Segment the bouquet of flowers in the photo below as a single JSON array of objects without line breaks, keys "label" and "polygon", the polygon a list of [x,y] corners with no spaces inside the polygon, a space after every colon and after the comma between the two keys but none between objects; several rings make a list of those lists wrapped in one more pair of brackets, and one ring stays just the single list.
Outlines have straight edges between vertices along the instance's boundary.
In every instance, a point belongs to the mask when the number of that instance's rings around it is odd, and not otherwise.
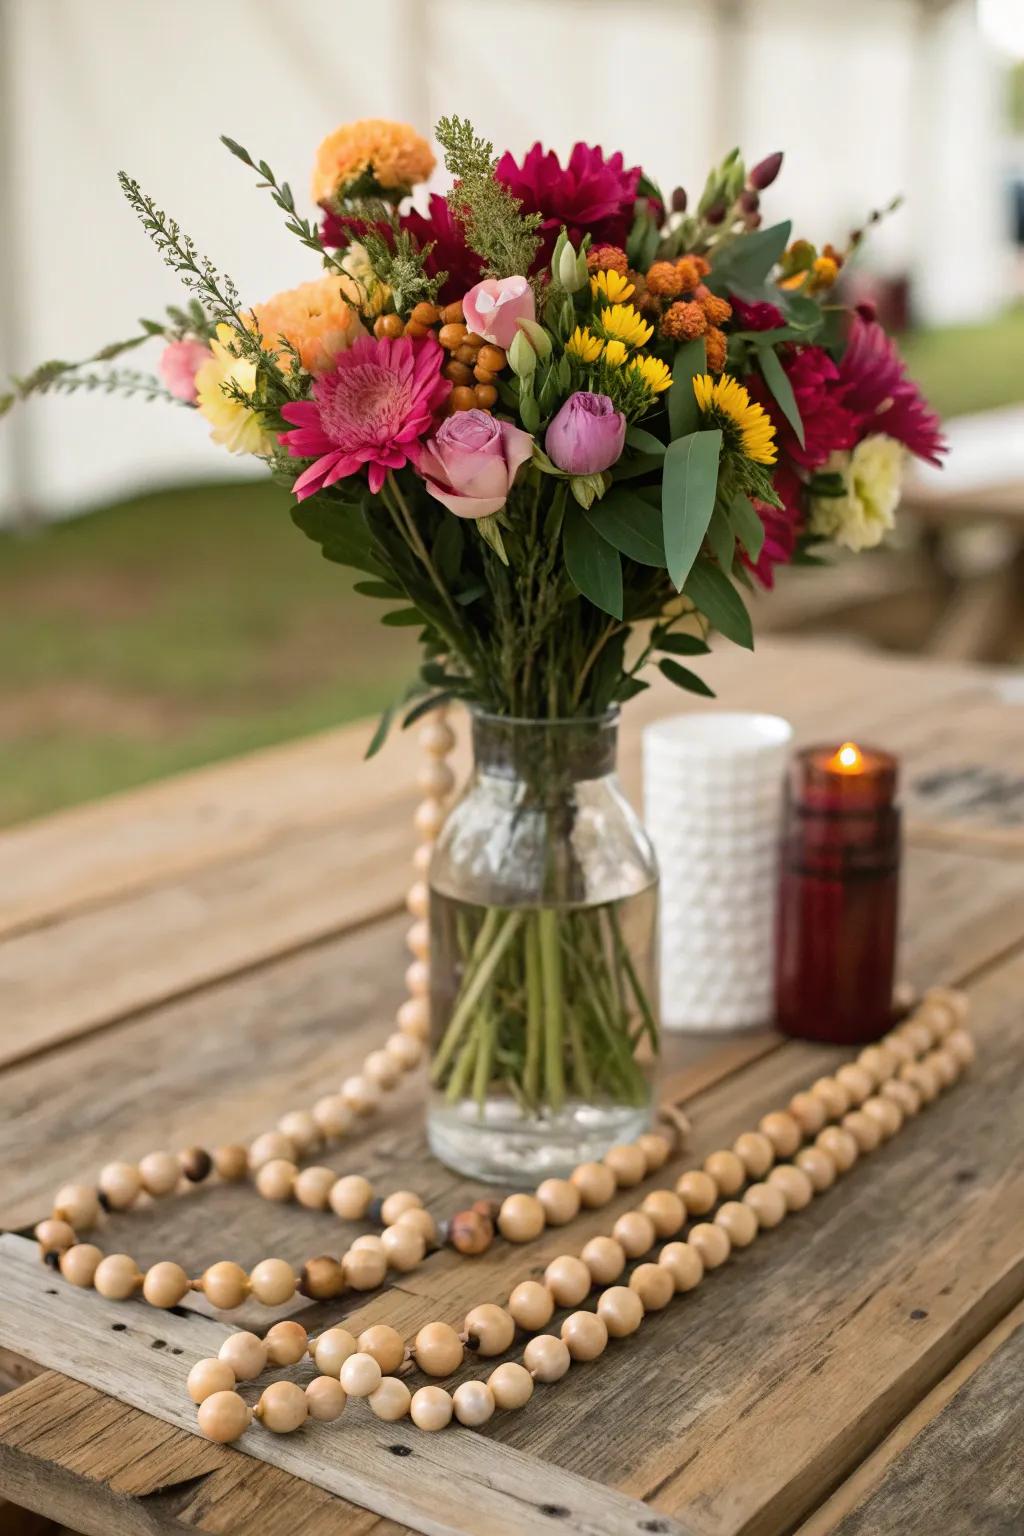
[{"label": "bouquet of flowers", "polygon": [[[80,364],[51,362],[18,382],[3,404],[40,390],[119,389],[193,406],[228,451],[258,456],[294,490],[293,519],[329,559],[357,569],[359,592],[385,605],[382,622],[418,629],[423,661],[405,699],[405,724],[452,699],[508,719],[596,719],[646,688],[649,663],[682,690],[710,692],[694,667],[712,630],[745,647],[753,643],[744,590],[772,584],[778,566],[815,560],[829,542],[857,551],[878,543],[892,525],[907,453],[934,461],[943,449],[938,426],[873,313],[840,305],[834,288],[860,234],[843,251],[792,238],[788,221],[762,228],[759,200],[782,166],[778,153],[747,169],[737,150],[713,170],[693,208],[681,188],[666,197],[640,168],[578,143],[565,164],[536,144],[521,161],[495,153],[464,119],[437,124],[452,187],[414,208],[410,195],[436,168],[431,146],[407,125],[371,120],[342,126],[318,147],[313,175],[314,220],[299,213],[291,188],[235,141],[223,142],[257,177],[317,266],[307,281],[264,302],[243,304],[235,287],[131,178],[121,175],[124,193],[160,252],[190,290],[190,303]],[[461,1025],[437,1056],[439,1085],[486,1095],[497,1078],[521,1106],[558,1108],[566,1092],[642,1097],[631,1063],[639,1036],[654,1036],[653,1009],[613,930],[520,926],[495,960],[500,924],[485,909],[459,929],[460,983],[446,1009]],[[159,378],[104,364],[152,336],[165,341]],[[586,974],[572,1005],[543,1007],[573,956]],[[546,757],[535,764],[538,782],[553,770]]]}]

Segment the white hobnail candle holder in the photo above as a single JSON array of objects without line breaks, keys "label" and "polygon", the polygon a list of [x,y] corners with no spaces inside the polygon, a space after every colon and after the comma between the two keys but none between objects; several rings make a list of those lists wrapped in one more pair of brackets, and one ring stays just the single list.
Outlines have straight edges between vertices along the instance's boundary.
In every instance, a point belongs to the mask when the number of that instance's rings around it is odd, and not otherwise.
[{"label": "white hobnail candle holder", "polygon": [[643,738],[645,821],[659,861],[661,898],[661,1011],[665,1029],[704,1032],[770,1024],[774,1011],[774,944],[784,779],[791,749],[793,729],[783,718],[759,713],[711,712],[670,717],[647,726]]}]

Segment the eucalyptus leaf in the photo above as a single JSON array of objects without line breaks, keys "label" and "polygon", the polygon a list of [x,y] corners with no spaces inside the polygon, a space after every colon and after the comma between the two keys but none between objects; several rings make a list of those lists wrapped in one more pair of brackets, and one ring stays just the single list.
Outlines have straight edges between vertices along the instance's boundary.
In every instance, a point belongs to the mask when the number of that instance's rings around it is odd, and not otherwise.
[{"label": "eucalyptus leaf", "polygon": [[591,525],[581,508],[571,503],[566,509],[563,527],[563,546],[567,572],[575,587],[599,609],[621,620],[623,616],[623,586],[620,554]]},{"label": "eucalyptus leaf", "polygon": [[756,562],[764,545],[765,529],[762,520],[749,498],[742,493],[738,493],[729,504],[728,513],[730,522],[734,532],[751,560]]},{"label": "eucalyptus leaf", "polygon": [[344,502],[325,497],[315,496],[298,503],[290,509],[293,522],[313,541],[320,545],[325,559],[352,567],[375,577],[387,577],[390,573],[382,567],[374,550],[373,539],[359,504]]},{"label": "eucalyptus leaf", "polygon": [[443,516],[434,540],[431,556],[433,563],[446,586],[452,587],[457,580],[462,560],[464,544],[462,522],[454,515]]},{"label": "eucalyptus leaf", "polygon": [[715,505],[722,438],[721,429],[696,432],[674,440],[666,454],[662,490],[663,534],[668,572],[677,590],[682,590],[700,551]]},{"label": "eucalyptus leaf", "polygon": [[667,446],[653,434],[638,426],[630,426],[627,431],[625,440],[628,446],[634,448],[645,455],[653,457],[663,457]]},{"label": "eucalyptus leaf", "polygon": [[730,579],[711,561],[705,559],[697,562],[690,572],[683,589],[684,593],[717,630],[735,643],[748,649],[753,649],[753,632],[750,618],[742,599]]},{"label": "eucalyptus leaf", "polygon": [[792,387],[775,351],[769,346],[758,346],[757,355],[762,374],[781,411],[792,428],[801,446],[805,443],[804,426]]},{"label": "eucalyptus leaf", "polygon": [[585,514],[590,524],[604,540],[629,558],[643,565],[664,568],[665,560],[661,510],[627,489],[615,486],[599,504],[588,509]]},{"label": "eucalyptus leaf", "polygon": [[707,654],[711,651],[706,641],[695,635],[678,632],[667,632],[655,640],[655,649],[669,654],[694,656]]},{"label": "eucalyptus leaf", "polygon": [[791,220],[779,224],[741,235],[732,240],[717,253],[712,272],[706,280],[713,291],[720,292],[730,289],[745,297],[756,297],[789,243],[791,231]]},{"label": "eucalyptus leaf", "polygon": [[407,729],[425,715],[449,703],[456,695],[451,689],[433,694],[417,703],[412,709],[407,712],[402,721],[402,730]]},{"label": "eucalyptus leaf", "polygon": [[429,622],[418,608],[404,608],[390,611],[382,616],[380,622],[387,627],[414,627],[423,625]]},{"label": "eucalyptus leaf", "polygon": [[360,580],[353,583],[353,590],[361,595],[394,601],[402,598],[406,595],[398,588],[392,584],[385,581],[369,580]]},{"label": "eucalyptus leaf", "polygon": [[668,392],[667,407],[670,435],[674,439],[688,434],[696,430],[699,420],[699,414],[693,388],[693,378],[706,372],[706,348],[704,338],[698,337],[683,344],[676,351],[672,368],[673,381]]},{"label": "eucalyptus leaf", "polygon": [[727,574],[731,573],[734,557],[735,535],[730,521],[723,506],[719,502],[715,507],[708,529],[708,539],[709,545],[721,569]]},{"label": "eucalyptus leaf", "polygon": [[714,692],[700,676],[671,659],[667,658],[659,662],[659,669],[666,678],[681,689],[710,698],[716,697]]}]

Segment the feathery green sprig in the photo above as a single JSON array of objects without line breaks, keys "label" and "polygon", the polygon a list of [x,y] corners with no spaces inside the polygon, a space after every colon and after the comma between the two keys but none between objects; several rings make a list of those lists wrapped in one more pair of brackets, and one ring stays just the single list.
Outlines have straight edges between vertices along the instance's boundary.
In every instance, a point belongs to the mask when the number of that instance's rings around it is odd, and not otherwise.
[{"label": "feathery green sprig", "polygon": [[468,119],[444,117],[436,126],[435,135],[444,150],[446,165],[456,184],[447,196],[453,213],[463,226],[467,243],[483,260],[487,274],[497,278],[529,274],[541,244],[537,231],[541,221],[540,214],[523,214],[520,202],[495,176],[497,164],[492,143],[478,136]]}]

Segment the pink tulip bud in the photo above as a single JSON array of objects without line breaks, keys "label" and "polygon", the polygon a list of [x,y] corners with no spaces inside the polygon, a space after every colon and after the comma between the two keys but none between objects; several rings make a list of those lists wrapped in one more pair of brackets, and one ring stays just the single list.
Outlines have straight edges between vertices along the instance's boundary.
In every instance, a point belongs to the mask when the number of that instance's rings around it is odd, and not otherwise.
[{"label": "pink tulip bud", "polygon": [[783,152],[775,152],[767,157],[752,168],[748,175],[748,185],[756,191],[763,191],[776,180],[783,162]]},{"label": "pink tulip bud", "polygon": [[589,392],[576,392],[568,398],[547,428],[545,446],[547,454],[558,468],[571,475],[585,475],[599,473],[618,461],[623,449],[627,422],[608,396]]},{"label": "pink tulip bud", "polygon": [[470,331],[492,344],[507,351],[517,333],[518,320],[535,320],[535,304],[533,292],[527,278],[518,276],[499,279],[485,279],[473,287],[463,298],[463,310],[465,321]]}]

